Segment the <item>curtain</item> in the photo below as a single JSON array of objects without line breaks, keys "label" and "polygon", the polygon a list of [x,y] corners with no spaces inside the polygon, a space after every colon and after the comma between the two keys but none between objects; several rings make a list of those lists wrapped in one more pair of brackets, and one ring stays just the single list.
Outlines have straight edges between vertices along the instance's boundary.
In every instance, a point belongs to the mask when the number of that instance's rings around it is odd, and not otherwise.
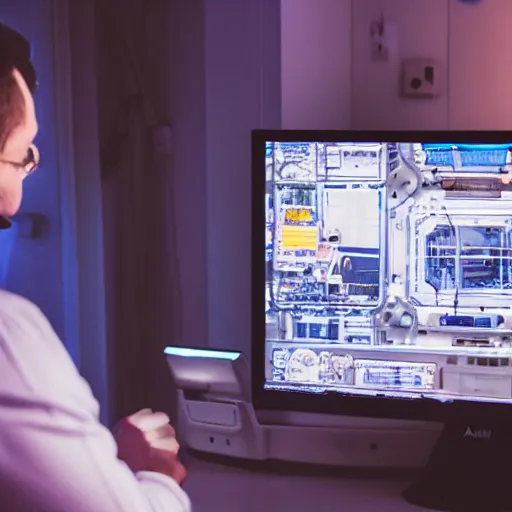
[{"label": "curtain", "polygon": [[[169,92],[166,87],[165,60],[167,53],[166,30],[158,30],[158,24],[165,24],[169,2],[155,0],[148,2],[103,2],[97,1],[100,130],[105,226],[105,243],[107,288],[108,335],[113,417],[122,417],[144,407],[150,407],[172,413],[172,384],[163,353],[165,346],[173,343],[179,324],[178,298],[175,292],[178,281],[169,246],[170,195],[169,155],[155,153],[154,132],[159,125],[168,123],[169,114],[165,99]],[[155,32],[162,36],[155,40]]]}]

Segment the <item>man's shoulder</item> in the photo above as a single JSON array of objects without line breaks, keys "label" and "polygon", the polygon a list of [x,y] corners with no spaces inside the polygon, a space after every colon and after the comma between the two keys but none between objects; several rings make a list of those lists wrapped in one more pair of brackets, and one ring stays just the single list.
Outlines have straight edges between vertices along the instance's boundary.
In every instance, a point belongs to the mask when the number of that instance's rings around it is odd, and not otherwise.
[{"label": "man's shoulder", "polygon": [[66,386],[62,382],[58,385],[50,385],[53,374],[62,357],[59,353],[60,345],[55,342],[55,336],[48,321],[36,305],[19,295],[0,289],[0,400],[14,397],[32,400],[38,390],[47,390],[47,394],[55,394],[60,386]]},{"label": "man's shoulder", "polygon": [[0,289],[0,320],[3,321],[30,320],[39,319],[44,318],[40,309],[33,303],[29,300],[17,294],[4,290]]}]

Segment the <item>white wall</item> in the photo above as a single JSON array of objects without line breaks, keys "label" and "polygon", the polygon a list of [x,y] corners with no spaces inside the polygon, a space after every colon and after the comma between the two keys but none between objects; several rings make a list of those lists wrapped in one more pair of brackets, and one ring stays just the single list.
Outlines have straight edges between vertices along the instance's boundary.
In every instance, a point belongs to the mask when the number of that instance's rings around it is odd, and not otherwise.
[{"label": "white wall", "polygon": [[[353,4],[352,45],[352,128],[360,129],[444,129],[448,121],[448,102],[446,73],[442,85],[443,94],[438,100],[401,99],[399,91],[402,58],[417,57],[436,58],[445,68],[448,56],[448,0],[355,0]],[[380,62],[372,60],[370,48],[370,24],[377,19],[382,15],[391,34],[388,61]]]},{"label": "white wall", "polygon": [[255,128],[278,128],[280,123],[279,80],[280,58],[279,54],[280,34],[278,3],[264,0],[215,0],[215,2],[204,1],[206,95],[205,114],[206,154],[207,283],[204,289],[208,294],[208,341],[211,346],[242,350],[249,355],[251,343],[251,210],[251,149],[250,131]]},{"label": "white wall", "polygon": [[[512,4],[511,0],[485,0],[473,5],[451,0],[282,0],[283,124],[285,128],[346,128],[349,109],[352,127],[356,129],[509,129],[512,117],[512,99],[509,92],[512,78],[512,55],[509,38]],[[414,100],[401,98],[399,92],[401,58],[424,57],[438,59],[443,72],[441,97],[436,100]],[[382,14],[394,35],[391,39],[391,51],[387,62],[373,62],[370,52],[370,24]],[[351,34],[351,56],[347,52],[347,34]]]},{"label": "white wall", "polygon": [[350,105],[351,95],[350,72],[351,26],[351,0],[281,0],[281,33],[282,65],[281,72],[282,94],[282,127],[292,129],[341,129],[350,127]]},{"label": "white wall", "polygon": [[250,133],[253,128],[279,128],[281,123],[280,88],[280,31],[279,2],[264,0],[225,1],[189,0],[173,4],[172,46],[174,66],[172,76],[173,101],[172,110],[174,172],[173,176],[176,243],[178,250],[182,320],[180,343],[191,346],[209,345],[217,348],[238,349],[250,354],[251,330],[250,324],[251,252],[250,219],[251,176]]},{"label": "white wall", "polygon": [[451,32],[450,47],[450,129],[502,129],[507,130],[512,127],[512,49],[511,38],[512,0],[483,0],[479,5],[471,7],[453,0],[450,3]]}]

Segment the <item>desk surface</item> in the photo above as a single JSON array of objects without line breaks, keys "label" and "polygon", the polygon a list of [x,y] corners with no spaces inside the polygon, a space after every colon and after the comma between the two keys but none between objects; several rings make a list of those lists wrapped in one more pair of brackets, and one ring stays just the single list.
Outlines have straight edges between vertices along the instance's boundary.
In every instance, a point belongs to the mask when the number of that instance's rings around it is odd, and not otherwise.
[{"label": "desk surface", "polygon": [[357,511],[372,512],[421,512],[427,510],[412,506],[402,501],[400,494],[408,485],[407,481],[394,479],[386,481],[345,478],[300,476],[248,471],[187,457],[187,463],[189,474],[185,487],[191,498],[195,512],[353,512]]}]

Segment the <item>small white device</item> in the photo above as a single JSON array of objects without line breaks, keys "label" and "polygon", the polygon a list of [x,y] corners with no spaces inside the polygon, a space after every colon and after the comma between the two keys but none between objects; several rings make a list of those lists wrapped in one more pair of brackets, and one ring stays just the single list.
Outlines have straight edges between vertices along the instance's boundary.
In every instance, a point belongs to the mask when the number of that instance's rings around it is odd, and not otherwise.
[{"label": "small white device", "polygon": [[255,460],[266,458],[265,435],[255,418],[254,411],[250,403],[250,373],[246,357],[241,352],[175,347],[166,347],[165,352],[166,358],[177,388],[179,433],[183,436],[183,440],[189,448],[202,452]]},{"label": "small white device", "polygon": [[175,347],[167,347],[164,352],[177,388],[178,400],[178,429],[184,445],[194,451],[250,460],[276,460],[349,467],[372,467],[419,468],[424,466],[439,433],[439,426],[431,423],[286,412],[264,411],[255,412],[250,399],[250,370],[247,358],[241,352]]}]

